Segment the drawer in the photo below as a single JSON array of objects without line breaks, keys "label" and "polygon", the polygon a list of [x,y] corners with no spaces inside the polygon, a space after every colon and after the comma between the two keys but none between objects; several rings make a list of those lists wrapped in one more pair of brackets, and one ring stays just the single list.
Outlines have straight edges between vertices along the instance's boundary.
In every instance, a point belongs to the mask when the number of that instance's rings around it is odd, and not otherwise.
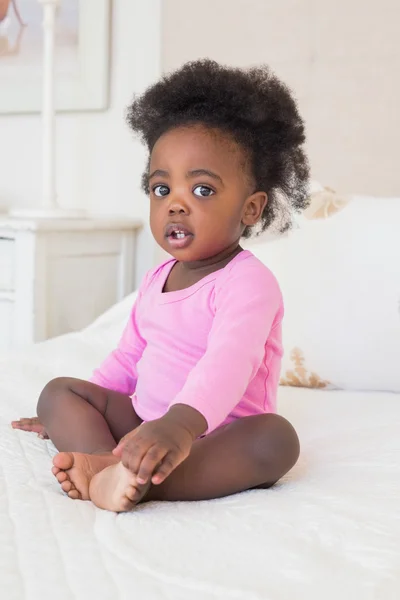
[{"label": "drawer", "polygon": [[15,253],[15,243],[14,239],[4,237],[0,236],[0,291],[10,291],[14,289]]}]

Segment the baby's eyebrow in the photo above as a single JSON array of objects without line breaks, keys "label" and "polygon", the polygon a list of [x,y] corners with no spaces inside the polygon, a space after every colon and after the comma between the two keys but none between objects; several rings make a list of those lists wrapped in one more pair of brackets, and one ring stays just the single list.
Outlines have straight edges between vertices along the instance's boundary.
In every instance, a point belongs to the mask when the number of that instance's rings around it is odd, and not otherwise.
[{"label": "baby's eyebrow", "polygon": [[[214,179],[218,181],[223,184],[222,178],[217,174],[207,169],[195,169],[187,172],[186,177],[189,178],[196,177],[204,175]],[[156,169],[149,175],[148,180],[149,180],[156,176],[165,178],[169,177],[169,172],[164,170]]]},{"label": "baby's eyebrow", "polygon": [[169,173],[167,171],[159,169],[157,169],[151,173],[148,178],[149,180],[152,178],[156,176],[163,177],[168,177],[169,175]]},{"label": "baby's eyebrow", "polygon": [[196,170],[192,170],[187,173],[187,177],[195,177],[203,175],[205,175],[217,180],[222,184],[223,184],[222,178],[217,174],[207,169],[194,169]]}]

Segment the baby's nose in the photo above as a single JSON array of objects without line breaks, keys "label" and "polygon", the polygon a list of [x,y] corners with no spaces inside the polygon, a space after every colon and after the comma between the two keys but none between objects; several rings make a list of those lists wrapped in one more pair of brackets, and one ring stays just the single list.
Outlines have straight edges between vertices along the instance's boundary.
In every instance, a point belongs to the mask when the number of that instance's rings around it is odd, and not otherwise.
[{"label": "baby's nose", "polygon": [[182,202],[175,201],[170,204],[169,209],[169,215],[180,214],[188,214],[189,211],[186,203]]}]

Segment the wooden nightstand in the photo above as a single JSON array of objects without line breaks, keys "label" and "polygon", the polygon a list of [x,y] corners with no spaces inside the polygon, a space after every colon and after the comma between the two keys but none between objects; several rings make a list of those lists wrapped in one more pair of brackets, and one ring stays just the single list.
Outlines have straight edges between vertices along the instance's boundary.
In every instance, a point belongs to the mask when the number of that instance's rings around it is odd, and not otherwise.
[{"label": "wooden nightstand", "polygon": [[0,217],[0,351],[12,349],[31,343],[36,342],[87,326],[101,313],[134,289],[134,272],[136,234],[142,224],[136,220],[98,218],[76,219],[25,219]]}]

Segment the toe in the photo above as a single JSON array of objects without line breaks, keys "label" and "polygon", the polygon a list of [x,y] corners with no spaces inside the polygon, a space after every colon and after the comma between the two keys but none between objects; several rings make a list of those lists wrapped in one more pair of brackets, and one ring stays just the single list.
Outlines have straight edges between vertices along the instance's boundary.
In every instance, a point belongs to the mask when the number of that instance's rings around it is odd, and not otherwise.
[{"label": "toe", "polygon": [[53,466],[51,470],[52,470],[53,475],[56,476],[60,471],[61,470],[57,467],[55,467]]},{"label": "toe", "polygon": [[135,503],[131,501],[128,497],[125,497],[121,499],[121,503],[120,510],[116,512],[126,512],[132,510],[133,506],[134,508]]},{"label": "toe", "polygon": [[140,494],[138,490],[133,485],[129,485],[126,490],[125,494],[128,500],[132,502],[136,502],[140,499]]},{"label": "toe", "polygon": [[62,481],[61,486],[62,490],[67,493],[75,489],[71,481],[68,480],[63,482]]},{"label": "toe", "polygon": [[78,491],[79,490],[73,489],[72,490],[68,492],[68,497],[72,499],[81,499],[81,497]]},{"label": "toe", "polygon": [[67,474],[63,471],[59,471],[59,472],[56,476],[57,481],[60,483],[62,483],[66,481],[69,481],[69,478]]},{"label": "toe", "polygon": [[67,470],[73,467],[74,461],[74,457],[72,453],[68,452],[59,452],[53,459],[53,464],[54,466],[59,468],[60,469]]}]

